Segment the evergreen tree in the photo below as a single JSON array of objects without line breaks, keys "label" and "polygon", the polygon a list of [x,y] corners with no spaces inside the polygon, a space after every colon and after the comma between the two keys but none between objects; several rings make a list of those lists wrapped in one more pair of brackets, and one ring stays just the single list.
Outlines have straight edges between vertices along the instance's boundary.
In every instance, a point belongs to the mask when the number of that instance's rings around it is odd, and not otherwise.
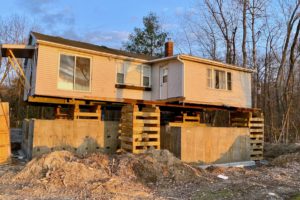
[{"label": "evergreen tree", "polygon": [[157,15],[151,12],[149,15],[144,17],[143,20],[144,27],[143,29],[139,28],[134,28],[134,32],[129,35],[129,40],[128,42],[124,44],[125,49],[130,52],[148,55],[153,56],[163,56],[164,52],[163,49],[164,43],[167,37],[168,33],[162,31],[162,28],[158,18]]}]

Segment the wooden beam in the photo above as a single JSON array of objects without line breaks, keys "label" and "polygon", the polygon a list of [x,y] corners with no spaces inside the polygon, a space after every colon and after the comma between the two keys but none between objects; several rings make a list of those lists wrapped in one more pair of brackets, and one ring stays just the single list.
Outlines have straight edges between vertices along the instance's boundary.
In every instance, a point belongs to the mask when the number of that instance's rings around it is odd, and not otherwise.
[{"label": "wooden beam", "polygon": [[161,101],[142,100],[130,99],[112,98],[108,98],[102,97],[104,98],[95,97],[93,98],[87,97],[83,99],[79,99],[63,97],[36,96],[29,96],[28,98],[28,102],[33,103],[57,104],[69,104],[73,105],[77,103],[81,105],[116,104],[122,106],[120,105],[129,104],[154,105],[167,110],[174,108],[179,109],[184,109],[203,110],[207,111],[220,110],[234,111],[245,112],[257,111],[258,109],[247,108],[229,107],[211,105],[195,104],[179,104],[171,103],[167,101]]}]

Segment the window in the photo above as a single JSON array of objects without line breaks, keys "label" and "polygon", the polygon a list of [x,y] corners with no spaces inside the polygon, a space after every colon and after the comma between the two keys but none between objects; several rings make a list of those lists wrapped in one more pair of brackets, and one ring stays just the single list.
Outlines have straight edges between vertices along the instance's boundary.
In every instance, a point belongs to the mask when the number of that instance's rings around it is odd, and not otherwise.
[{"label": "window", "polygon": [[215,88],[218,89],[226,89],[225,71],[215,70]]},{"label": "window", "polygon": [[226,90],[232,90],[232,79],[231,72],[226,72],[222,70],[219,70],[207,69],[207,84],[208,88],[221,89]]},{"label": "window", "polygon": [[207,84],[209,88],[213,88],[213,84],[212,73],[212,69],[207,69]]},{"label": "window", "polygon": [[145,66],[144,64],[143,69],[143,74],[142,72],[143,76],[143,80],[142,80],[144,88],[145,87],[150,87],[151,70],[151,67],[149,66]]},{"label": "window", "polygon": [[168,81],[168,68],[163,68],[163,83],[167,83]]},{"label": "window", "polygon": [[138,65],[127,63],[119,63],[117,66],[117,74],[116,83],[119,84],[135,86],[146,87],[151,87],[151,67],[147,65]]},{"label": "window", "polygon": [[227,72],[227,90],[232,90],[232,86],[231,73],[229,72]]},{"label": "window", "polygon": [[117,83],[122,84],[124,84],[125,75],[124,72],[124,65],[118,65],[117,68]]},{"label": "window", "polygon": [[90,59],[88,58],[76,56],[68,55],[61,54],[60,57],[59,75],[58,84],[58,88],[60,89],[69,90],[90,91]]}]

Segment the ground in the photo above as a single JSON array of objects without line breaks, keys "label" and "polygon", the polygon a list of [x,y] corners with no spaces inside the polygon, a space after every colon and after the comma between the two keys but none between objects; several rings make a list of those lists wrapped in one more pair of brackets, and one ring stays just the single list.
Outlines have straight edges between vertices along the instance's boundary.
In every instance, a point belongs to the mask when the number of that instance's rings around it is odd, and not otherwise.
[{"label": "ground", "polygon": [[[267,144],[265,154],[268,164],[262,164],[248,168],[230,168],[210,167],[204,170],[195,165],[183,163],[166,150],[161,151],[153,150],[141,155],[121,154],[112,155],[94,154],[83,156],[78,156],[66,151],[54,152],[35,159],[26,164],[16,160],[11,164],[0,166],[0,199],[100,199],[300,199],[300,144],[282,145],[273,145]],[[216,177],[221,174],[227,176],[227,180]]]}]

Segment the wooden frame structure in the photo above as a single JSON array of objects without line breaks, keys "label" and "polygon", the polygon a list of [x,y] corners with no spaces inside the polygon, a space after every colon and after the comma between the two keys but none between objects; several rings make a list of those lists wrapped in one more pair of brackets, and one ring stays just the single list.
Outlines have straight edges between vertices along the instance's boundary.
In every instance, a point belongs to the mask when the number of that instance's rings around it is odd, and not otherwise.
[{"label": "wooden frame structure", "polygon": [[263,113],[261,112],[256,112],[242,113],[232,112],[230,118],[231,126],[236,127],[248,127],[250,130],[250,138],[251,156],[250,154],[251,160],[258,161],[263,159],[263,155],[264,135],[264,120]]},{"label": "wooden frame structure", "polygon": [[127,105],[122,108],[122,113],[119,134],[120,132],[121,148],[123,150],[134,153],[142,153],[151,148],[160,149],[160,111],[158,107],[153,106],[149,106],[145,107],[140,111],[138,105]]}]

